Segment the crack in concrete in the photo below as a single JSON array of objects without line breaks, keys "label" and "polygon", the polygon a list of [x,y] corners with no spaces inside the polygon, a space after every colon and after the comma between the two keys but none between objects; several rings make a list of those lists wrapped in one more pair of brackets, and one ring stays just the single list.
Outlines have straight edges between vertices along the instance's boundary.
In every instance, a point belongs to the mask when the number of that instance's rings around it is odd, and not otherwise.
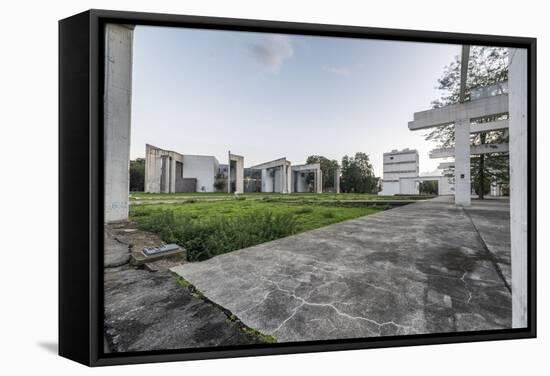
[{"label": "crack in concrete", "polygon": [[391,325],[406,330],[410,330],[414,333],[418,333],[415,329],[409,326],[402,325],[391,321],[380,323],[372,319],[360,316],[353,316],[341,311],[333,305],[338,302],[322,303],[318,303],[310,302],[303,298],[295,294],[295,289],[291,291],[280,287],[279,283],[262,276],[258,276],[263,280],[274,285],[277,290],[287,293],[292,297],[300,302],[300,304],[294,308],[291,314],[286,319],[282,321],[278,327],[269,333],[272,335],[279,331],[280,329],[298,313],[299,309],[305,305],[312,306],[328,307],[333,309],[339,316],[342,316],[352,320],[360,320],[368,322],[371,324],[378,326],[378,332],[376,332],[367,327],[365,328],[373,334],[380,336],[381,334],[382,327],[386,325]]}]

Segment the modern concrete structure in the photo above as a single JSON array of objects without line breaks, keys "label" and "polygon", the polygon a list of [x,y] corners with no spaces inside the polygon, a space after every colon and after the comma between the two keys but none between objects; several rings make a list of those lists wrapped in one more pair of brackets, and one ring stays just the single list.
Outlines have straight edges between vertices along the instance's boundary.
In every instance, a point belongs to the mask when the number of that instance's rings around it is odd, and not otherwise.
[{"label": "modern concrete structure", "polygon": [[[292,178],[291,184],[292,192],[311,192],[322,193],[323,181],[323,177],[320,165],[318,162],[313,164],[308,164],[293,166],[291,166]],[[311,188],[309,187],[308,180],[308,176],[310,176],[313,175],[313,183]]]},{"label": "modern concrete structure", "polygon": [[146,144],[145,161],[145,192],[156,193],[174,193],[182,190],[175,188],[183,184],[182,168],[183,162],[183,155],[173,151],[161,149],[152,145]]},{"label": "modern concrete structure", "polygon": [[145,170],[145,192],[158,193],[197,192],[214,192],[214,183],[219,164],[216,158],[212,156],[194,155],[184,155],[173,151],[161,149],[157,147],[147,144],[146,147]]},{"label": "modern concrete structure", "polygon": [[528,189],[527,185],[528,179],[528,157],[527,153],[528,147],[527,134],[528,124],[527,119],[528,78],[527,49],[509,49],[509,99],[510,171],[510,204],[511,226],[512,310],[512,324],[514,328],[527,327],[527,260],[528,248],[527,225],[528,203],[527,199]]},{"label": "modern concrete structure", "polygon": [[414,178],[419,176],[419,156],[417,150],[410,150],[408,148],[400,151],[395,149],[390,152],[383,154],[383,170],[382,189],[379,195],[395,195],[401,193],[400,186],[400,178]]},{"label": "modern concrete structure", "polygon": [[249,169],[254,169],[261,170],[261,192],[268,192],[291,193],[291,183],[292,179],[291,174],[291,162],[286,160],[284,157],[275,160],[253,166]]},{"label": "modern concrete structure", "polygon": [[[484,97],[480,95],[474,96],[478,99],[434,109],[414,113],[414,120],[408,124],[410,130],[424,130],[430,128],[454,124],[455,140],[455,148],[437,149],[430,154],[430,158],[443,158],[454,157],[455,183],[455,204],[463,206],[469,206],[471,202],[470,155],[503,152],[508,152],[508,146],[504,144],[498,145],[488,145],[470,146],[470,134],[495,130],[506,129],[508,121],[501,119],[490,122],[478,122],[479,119],[504,116],[508,113],[508,94],[504,93],[492,96]],[[498,91],[486,89],[480,93],[493,93]],[[508,85],[500,85],[502,90]]]},{"label": "modern concrete structure", "polygon": [[227,183],[227,187],[228,193],[244,193],[244,158],[245,157],[233,154],[229,151],[228,154],[228,160]]},{"label": "modern concrete structure", "polygon": [[[527,156],[527,51],[523,49],[509,49],[509,83],[501,83],[472,91],[471,101],[452,105],[436,109],[415,113],[413,122],[409,122],[409,129],[415,130],[451,124],[455,124],[455,149],[437,150],[432,153],[433,158],[454,156],[454,161],[456,188],[455,203],[464,206],[470,205],[470,155],[500,152],[509,152],[510,160],[510,215],[512,287],[513,328],[527,327],[527,175],[528,171]],[[470,146],[470,134],[504,129],[509,131],[510,144]],[[498,120],[488,122],[478,122],[477,119],[494,117]]]},{"label": "modern concrete structure", "polygon": [[131,110],[132,76],[133,26],[117,24],[105,24],[105,78],[104,85],[105,89],[104,102],[104,175],[105,186],[104,191],[104,222],[108,222],[124,220],[128,219],[129,164],[130,152]]},{"label": "modern concrete structure", "polygon": [[411,195],[415,195],[420,194],[419,184],[422,182],[435,181],[438,183],[438,195],[452,195],[454,192],[454,185],[447,176],[439,175],[424,175],[426,176],[404,177],[399,179],[399,194]]}]

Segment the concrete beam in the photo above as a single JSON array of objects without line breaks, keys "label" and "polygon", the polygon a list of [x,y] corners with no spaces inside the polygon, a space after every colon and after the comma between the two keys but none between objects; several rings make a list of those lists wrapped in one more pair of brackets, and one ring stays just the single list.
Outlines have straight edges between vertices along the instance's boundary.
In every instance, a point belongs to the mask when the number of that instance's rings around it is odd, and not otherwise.
[{"label": "concrete beam", "polygon": [[508,129],[509,125],[509,123],[508,119],[504,119],[502,120],[498,120],[490,122],[484,123],[473,124],[471,127],[470,133],[474,134],[475,133],[487,132],[491,131],[502,130]]},{"label": "concrete beam", "polygon": [[443,162],[438,165],[438,169],[446,169],[454,167],[454,162]]},{"label": "concrete beam", "polygon": [[527,49],[510,49],[509,58],[509,66],[510,136],[510,200],[511,236],[512,304],[512,328],[526,328],[528,323],[527,297],[528,245],[527,219],[528,207],[527,195],[528,173],[529,169],[527,149],[527,133],[529,125],[527,121],[528,76]]},{"label": "concrete beam", "polygon": [[105,89],[104,100],[104,173],[105,184],[104,207],[104,222],[128,220],[129,167],[130,151],[131,110],[132,78],[133,32],[133,26],[114,24],[106,24],[105,31],[105,69],[104,85]]},{"label": "concrete beam", "polygon": [[283,157],[275,160],[263,163],[249,167],[249,168],[254,169],[267,169],[271,168],[280,167],[281,165],[290,164],[290,162],[286,160],[287,159]]},{"label": "concrete beam", "polygon": [[[480,145],[470,146],[470,155],[476,155],[496,153],[505,153],[509,151],[509,147],[508,144],[484,144]],[[431,159],[446,158],[455,157],[455,148],[442,148],[440,149],[435,149],[431,151],[429,156]]]},{"label": "concrete beam", "polygon": [[467,102],[455,104],[443,107],[414,113],[414,120],[408,123],[409,130],[420,130],[445,125],[453,124],[459,119],[473,119],[488,116],[503,114],[508,112],[508,94],[487,97]]}]

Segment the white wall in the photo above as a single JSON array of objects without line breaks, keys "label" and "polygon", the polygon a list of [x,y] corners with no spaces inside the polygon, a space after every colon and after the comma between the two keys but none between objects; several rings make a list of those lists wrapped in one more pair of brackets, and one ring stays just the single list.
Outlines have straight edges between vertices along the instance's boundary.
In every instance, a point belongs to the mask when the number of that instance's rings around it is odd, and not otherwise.
[{"label": "white wall", "polygon": [[377,194],[382,195],[392,195],[399,194],[400,192],[400,185],[399,181],[391,181],[385,182],[387,181],[382,181],[382,190]]},{"label": "white wall", "polygon": [[513,312],[513,327],[527,327],[527,212],[527,131],[527,54],[525,49],[510,49],[509,85],[509,106],[510,158],[510,196],[511,238],[512,292]]},{"label": "white wall", "polygon": [[128,216],[129,168],[131,123],[132,58],[133,44],[133,27],[109,24],[106,29],[105,53],[107,57],[105,61],[104,130],[104,176],[105,180],[104,217],[105,222],[126,220]]},{"label": "white wall", "polygon": [[219,164],[215,157],[211,156],[205,156],[183,155],[183,178],[197,178],[197,192],[215,192],[214,187],[215,175]]}]

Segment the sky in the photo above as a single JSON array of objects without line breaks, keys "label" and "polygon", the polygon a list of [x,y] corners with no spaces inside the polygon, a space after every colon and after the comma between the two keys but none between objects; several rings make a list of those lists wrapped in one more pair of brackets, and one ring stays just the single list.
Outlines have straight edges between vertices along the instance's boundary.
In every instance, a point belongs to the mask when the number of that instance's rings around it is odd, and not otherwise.
[{"label": "sky", "polygon": [[137,26],[134,33],[133,68],[131,158],[144,157],[146,143],[183,154],[213,155],[222,163],[227,163],[227,151],[245,156],[245,167],[283,157],[295,164],[304,164],[308,155],[321,155],[340,162],[343,156],[363,152],[369,154],[376,176],[382,176],[382,154],[395,149],[411,148],[419,151],[421,173],[435,170],[440,161],[429,159],[428,152],[437,145],[424,140],[425,131],[409,131],[407,124],[414,112],[429,109],[431,101],[438,98],[437,81],[444,69],[459,53],[460,45],[453,45],[310,36],[207,30],[165,27]]}]

